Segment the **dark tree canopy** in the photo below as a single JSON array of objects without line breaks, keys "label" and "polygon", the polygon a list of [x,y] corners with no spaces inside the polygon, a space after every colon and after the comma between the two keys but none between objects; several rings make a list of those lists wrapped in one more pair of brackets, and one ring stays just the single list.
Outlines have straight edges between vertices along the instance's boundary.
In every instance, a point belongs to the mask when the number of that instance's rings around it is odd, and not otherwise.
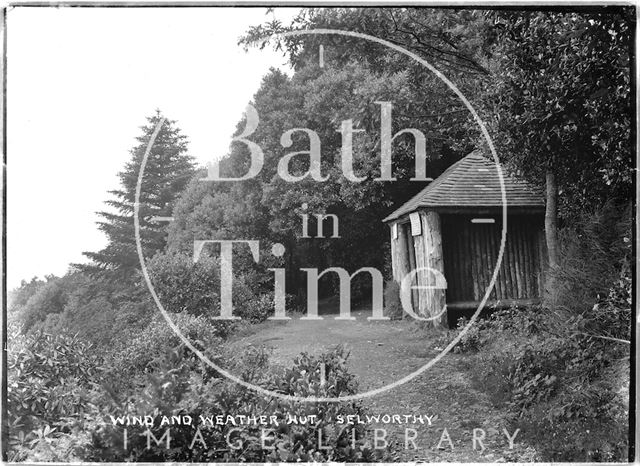
[{"label": "dark tree canopy", "polygon": [[622,202],[631,198],[634,172],[632,133],[633,105],[630,81],[634,23],[632,10],[621,8],[612,11],[576,13],[562,12],[498,12],[493,15],[500,39],[494,53],[497,64],[496,78],[486,92],[487,109],[495,114],[495,130],[502,158],[523,175],[538,184],[544,183],[546,169],[554,172],[558,186],[560,214],[566,217],[603,204],[608,198]]}]

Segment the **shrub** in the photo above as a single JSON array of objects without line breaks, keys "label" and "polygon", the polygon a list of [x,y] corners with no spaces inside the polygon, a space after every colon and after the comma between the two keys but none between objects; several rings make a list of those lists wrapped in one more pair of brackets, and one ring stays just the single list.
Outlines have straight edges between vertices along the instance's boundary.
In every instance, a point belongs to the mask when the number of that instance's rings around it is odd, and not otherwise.
[{"label": "shrub", "polygon": [[133,329],[139,329],[146,325],[154,311],[148,292],[132,279],[124,279],[114,280],[107,274],[91,276],[78,272],[72,272],[62,277],[48,277],[48,282],[22,285],[26,288],[18,295],[23,304],[17,301],[11,316],[16,322],[21,322],[23,331],[56,334],[64,332],[70,335],[76,335],[84,341],[92,343],[92,348],[97,352],[103,352]]},{"label": "shrub", "polygon": [[239,313],[242,318],[246,318],[253,323],[258,323],[266,320],[269,315],[273,315],[274,311],[274,293],[265,293],[267,294],[262,294],[244,303]]},{"label": "shrub", "polygon": [[[220,282],[220,265],[218,260],[203,254],[196,264],[190,257],[181,253],[163,253],[155,255],[149,264],[149,270],[153,284],[165,309],[172,313],[187,313],[198,316],[215,316],[220,314],[220,300],[219,296]],[[259,282],[261,275],[254,271],[248,271],[245,275],[235,276],[233,282],[233,315],[255,323],[265,320],[269,314],[273,312],[273,292],[265,292]],[[232,329],[231,322],[217,322],[213,325],[220,326],[220,335],[225,335]]]},{"label": "shrub", "polygon": [[91,350],[91,345],[84,342],[76,336],[46,334],[41,332],[21,334],[18,323],[13,322],[8,326],[7,401],[10,448],[10,457],[13,462],[28,459],[35,461],[66,461],[74,457],[76,442],[69,442],[68,434],[75,430],[76,438],[80,436],[78,423],[93,410],[93,397],[91,391],[100,371],[100,361]]},{"label": "shrub", "polygon": [[581,331],[591,335],[598,335],[610,338],[631,341],[631,336],[633,279],[629,265],[624,263],[618,276],[606,294],[601,295],[594,305],[576,317],[576,326]]},{"label": "shrub", "polygon": [[[628,408],[621,393],[621,383],[629,374],[620,375],[620,365],[628,355],[628,345],[586,334],[575,323],[559,325],[557,316],[545,308],[511,309],[494,313],[489,319],[482,321],[461,340],[461,348],[479,350],[474,356],[473,382],[489,394],[494,403],[509,410],[514,426],[522,429],[524,438],[538,449],[544,459],[558,461],[613,461],[625,459],[628,443],[626,431],[628,420]],[[613,293],[616,302],[627,302],[625,298],[621,299],[618,293]],[[619,374],[617,378],[609,376],[612,371]]]},{"label": "shrub", "polygon": [[[350,430],[336,431],[333,420],[338,413],[346,415],[360,413],[361,409],[358,403],[305,403],[284,401],[263,396],[224,379],[212,378],[207,380],[187,366],[178,352],[171,352],[161,359],[144,392],[133,399],[128,408],[131,413],[153,413],[157,415],[155,425],[149,429],[157,439],[161,438],[168,426],[160,426],[160,415],[173,415],[188,414],[194,418],[194,425],[171,426],[172,448],[168,449],[151,442],[151,448],[147,448],[147,439],[142,428],[128,427],[128,449],[124,451],[122,427],[105,424],[95,430],[90,451],[87,460],[132,461],[199,461],[203,462],[226,461],[242,462],[309,461],[370,461],[376,458],[373,451],[359,439],[354,449],[350,444]],[[250,348],[233,360],[234,372],[244,380],[282,393],[301,396],[336,396],[353,393],[356,389],[353,376],[346,370],[346,354],[340,348],[319,357],[299,356],[292,367],[276,374],[269,372],[267,358],[264,352]],[[294,413],[299,416],[317,415],[317,422],[310,424],[288,424],[282,422],[269,433],[269,443],[275,447],[272,451],[261,447],[261,425],[246,425],[239,431],[232,431],[233,425],[204,425],[198,422],[198,415],[258,415],[262,414],[275,415],[283,422],[287,413]],[[232,443],[241,442],[242,448],[238,450],[230,449],[224,438],[229,434]],[[198,430],[207,446],[197,442],[193,449],[189,447]],[[329,449],[318,449],[318,432],[322,432],[323,445],[329,445]],[[320,366],[325,363],[326,384],[320,382]],[[363,437],[362,426],[352,426],[358,439]]]},{"label": "shrub", "polygon": [[203,315],[219,315],[220,309],[219,292],[220,288],[219,265],[218,261],[203,253],[198,262],[194,263],[190,256],[180,253],[161,253],[156,255],[149,261],[148,268],[151,280],[161,302],[167,311],[173,313],[179,313],[184,312],[198,316]]},{"label": "shrub", "polygon": [[[454,349],[455,352],[476,352],[495,341],[498,340],[504,343],[504,335],[513,333],[521,337],[525,336],[529,337],[537,335],[544,329],[548,327],[548,315],[543,308],[536,306],[526,308],[514,305],[510,307],[492,311],[488,317],[478,319],[462,337]],[[459,332],[468,325],[468,318],[460,317],[457,323],[456,332]]]},{"label": "shrub", "polygon": [[632,231],[633,219],[631,207],[627,205],[616,205],[610,202],[592,213],[587,213],[580,219],[570,226],[566,226],[558,232],[560,247],[560,268],[549,272],[553,274],[553,289],[549,290],[550,306],[564,311],[570,316],[583,313],[586,309],[590,309],[597,300],[607,296],[608,292],[620,275],[620,271],[632,256]]},{"label": "shrub", "polygon": [[248,276],[241,276],[236,279],[233,284],[233,293],[234,315],[253,323],[263,322],[268,316],[274,312],[274,292],[269,292],[265,293],[257,290],[252,286],[251,281]]},{"label": "shrub", "polygon": [[[116,393],[141,385],[144,381],[145,374],[154,371],[153,363],[158,359],[164,357],[167,351],[179,347],[186,366],[193,367],[203,364],[195,354],[184,346],[179,338],[169,326],[162,315],[157,314],[143,330],[132,332],[129,337],[110,352],[107,362],[108,372],[112,375],[109,389]],[[216,361],[221,357],[222,337],[219,323],[214,324],[203,316],[194,316],[186,314],[172,314],[171,319],[189,341],[212,360]]]},{"label": "shrub", "polygon": [[26,335],[20,334],[17,325],[13,323],[8,328],[8,359],[7,363],[9,411],[10,423],[15,426],[18,420],[27,428],[48,423],[54,423],[62,417],[80,413],[87,401],[86,390],[94,380],[98,371],[98,360],[90,351],[91,346],[74,336],[60,335],[52,335],[39,332]]},{"label": "shrub", "polygon": [[[483,342],[484,337],[480,330],[481,323],[477,322],[469,328],[461,338],[457,345],[454,348],[454,352],[458,353],[463,352],[467,352],[478,351],[483,346],[484,340]],[[457,322],[456,331],[461,332],[468,324],[468,319],[464,317],[460,317]]]}]

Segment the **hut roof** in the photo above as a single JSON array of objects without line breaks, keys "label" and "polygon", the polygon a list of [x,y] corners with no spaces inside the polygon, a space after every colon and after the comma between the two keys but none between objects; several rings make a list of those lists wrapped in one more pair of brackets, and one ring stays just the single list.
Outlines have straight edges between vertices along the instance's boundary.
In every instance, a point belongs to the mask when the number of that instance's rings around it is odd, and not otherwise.
[{"label": "hut roof", "polygon": [[[391,221],[422,208],[502,208],[502,197],[500,183],[496,165],[493,161],[486,158],[478,151],[474,151],[451,166],[442,174],[416,195],[384,219],[384,222]],[[540,190],[525,181],[507,173],[502,170],[506,197],[508,207],[530,208],[538,210],[544,207],[544,198]]]}]

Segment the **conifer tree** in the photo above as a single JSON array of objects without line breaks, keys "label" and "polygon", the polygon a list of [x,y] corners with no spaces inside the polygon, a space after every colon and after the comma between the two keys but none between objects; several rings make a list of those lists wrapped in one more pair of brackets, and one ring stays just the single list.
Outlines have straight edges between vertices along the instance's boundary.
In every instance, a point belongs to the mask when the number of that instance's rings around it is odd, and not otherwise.
[{"label": "conifer tree", "polygon": [[[155,140],[148,157],[141,186],[139,218],[140,222],[140,235],[143,247],[144,257],[149,258],[164,248],[166,241],[166,223],[154,219],[154,217],[171,217],[175,200],[194,174],[195,168],[193,158],[187,152],[187,139],[175,125],[175,121],[165,120]],[[77,266],[82,270],[91,273],[110,271],[127,276],[140,267],[136,249],[134,223],[134,207],[136,187],[143,156],[156,125],[163,117],[160,111],[156,109],[156,114],[147,118],[147,125],[141,127],[142,135],[137,138],[138,143],[131,151],[131,157],[123,171],[119,173],[120,188],[109,192],[114,198],[104,202],[113,209],[98,213],[102,219],[98,224],[99,229],[104,232],[108,240],[107,246],[99,252],[83,252],[92,262]]]}]

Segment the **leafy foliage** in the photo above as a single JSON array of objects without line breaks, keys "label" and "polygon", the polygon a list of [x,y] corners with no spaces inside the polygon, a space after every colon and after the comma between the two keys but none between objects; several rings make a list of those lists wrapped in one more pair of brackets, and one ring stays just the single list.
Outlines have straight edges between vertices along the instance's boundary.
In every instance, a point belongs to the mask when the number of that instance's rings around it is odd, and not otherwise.
[{"label": "leafy foliage", "polygon": [[[20,286],[9,292],[8,296],[9,308],[12,312],[19,314],[19,310],[24,306],[32,296],[38,292],[40,288],[46,284],[46,281],[40,280],[36,277],[34,277],[28,282],[22,279]],[[56,278],[52,276],[45,278],[48,281]]]},{"label": "leafy foliage", "polygon": [[[103,362],[109,369],[99,378],[102,361],[88,353],[89,346],[76,338],[38,334],[22,335],[14,324],[12,331],[9,373],[10,422],[12,435],[12,459],[21,460],[64,461],[70,460],[151,461],[372,461],[382,457],[363,441],[364,433],[361,425],[338,430],[334,422],[337,414],[345,415],[363,413],[358,402],[312,404],[283,401],[262,396],[223,379],[179,344],[170,349],[176,342],[176,336],[159,321],[150,325],[147,332]],[[265,370],[268,360],[264,352],[250,347],[241,354],[225,355],[231,370],[247,381],[284,394],[333,397],[355,393],[357,386],[346,366],[347,354],[340,348],[319,357],[301,354],[290,369]],[[213,412],[227,415],[273,413],[281,421],[269,434],[268,444],[275,448],[262,448],[262,433],[259,425],[248,425],[236,433],[231,425],[201,424],[172,426],[170,435],[174,446],[167,449],[163,443],[147,445],[146,429],[129,427],[127,448],[123,443],[123,428],[108,423],[109,415],[151,413],[157,421],[149,431],[159,440],[167,428],[160,425],[161,416],[188,414],[196,418]],[[178,315],[174,318],[185,335],[213,359],[220,358],[220,341],[211,327],[200,317]],[[315,422],[287,424],[287,414],[295,415],[301,420],[315,415]],[[233,445],[241,445],[241,449],[207,448],[202,445],[227,446],[225,439],[228,434]],[[114,387],[113,380],[134,380],[133,386]],[[197,430],[204,443],[188,448]],[[321,364],[325,369],[325,383],[320,380]],[[330,448],[320,448],[319,440]]]},{"label": "leafy foliage", "polygon": [[[554,272],[556,285],[553,298],[560,310],[564,310],[568,317],[580,315],[588,320],[595,310],[593,304],[605,299],[614,285],[621,278],[621,271],[630,267],[633,254],[631,242],[632,232],[632,213],[630,204],[618,205],[608,202],[593,212],[585,211],[580,218],[560,231],[561,255],[561,267]],[[628,329],[620,333],[620,338],[629,338]],[[607,329],[608,325],[597,325],[601,329]],[[618,320],[623,323],[626,318]]]},{"label": "leafy foliage", "polygon": [[[322,269],[338,265],[352,272],[362,267],[375,267],[383,271],[388,258],[388,233],[382,225],[373,229],[393,206],[405,201],[424,185],[409,181],[414,175],[414,150],[411,138],[398,138],[394,151],[394,172],[399,180],[392,182],[373,181],[380,175],[379,137],[380,107],[375,101],[390,100],[398,110],[393,119],[394,132],[406,127],[426,127],[412,118],[421,105],[414,99],[420,87],[404,72],[382,72],[353,61],[321,71],[315,63],[301,68],[291,79],[277,70],[266,76],[252,103],[260,116],[260,124],[250,139],[260,145],[265,155],[263,169],[256,178],[242,182],[214,183],[194,180],[187,188],[176,205],[174,223],[170,226],[169,249],[187,253],[193,246],[193,238],[221,239],[246,238],[260,240],[263,249],[276,242],[285,244],[286,252],[283,262],[287,265],[287,291],[293,295],[303,294],[307,286],[295,269],[306,267]],[[286,130],[298,127],[308,127],[317,133],[321,141],[321,172],[328,180],[320,183],[308,178],[289,183],[276,174],[283,154],[308,148],[308,139],[301,134],[294,134],[291,151],[282,149],[279,136]],[[340,121],[351,118],[365,133],[359,134],[354,149],[354,172],[366,180],[355,184],[344,176],[341,160]],[[311,216],[310,233],[315,236],[316,222],[314,215],[333,214],[339,218],[339,239],[301,238],[302,214]],[[256,266],[250,256],[239,247],[239,259],[233,263],[239,274],[256,273],[257,283],[269,283],[272,274],[266,272],[267,264],[277,262],[268,254],[261,255],[261,265]],[[243,176],[250,161],[246,148],[236,142],[221,163],[222,176]],[[438,145],[438,137],[428,139],[432,150],[428,164],[429,175],[435,177],[456,157],[455,153]],[[309,169],[308,157],[300,156],[292,159],[288,171],[300,175]],[[329,279],[321,284],[321,294],[326,295],[335,290],[337,284]],[[371,285],[363,285],[358,294],[365,295]],[[439,159],[440,151],[447,160]]]},{"label": "leafy foliage", "polygon": [[220,267],[219,262],[207,256],[194,263],[192,259],[185,254],[170,253],[157,255],[148,263],[148,269],[154,286],[164,307],[170,312],[175,313],[185,312],[195,315],[218,314],[220,281],[219,274]]},{"label": "leafy foliage", "polygon": [[[463,351],[476,351],[472,367],[476,384],[490,395],[496,405],[507,407],[512,414],[512,423],[522,429],[525,439],[534,444],[546,459],[557,461],[580,459],[586,461],[624,461],[628,452],[627,424],[628,420],[628,392],[623,388],[628,382],[628,346],[621,342],[603,339],[577,331],[565,323],[561,323],[544,308],[522,309],[515,308],[494,313],[489,320],[482,322],[464,336],[459,347]],[[610,301],[607,306],[624,305],[612,315],[623,318],[619,325],[628,324],[628,293],[625,298]]]},{"label": "leafy foliage", "polygon": [[632,38],[632,9],[621,8],[604,12],[495,12],[494,19],[499,37],[495,51],[496,69],[494,84],[484,95],[487,102],[485,110],[492,113],[499,142],[501,158],[534,183],[543,184],[545,170],[553,170],[559,187],[560,213],[564,217],[577,215],[584,207],[601,206],[608,198],[628,200],[632,192],[633,172],[633,152],[631,136],[633,118],[630,82],[630,58]]},{"label": "leafy foliage", "polygon": [[[215,377],[207,380],[187,366],[176,350],[159,360],[155,371],[148,379],[144,393],[135,398],[128,406],[131,413],[154,413],[157,421],[148,430],[157,440],[166,434],[168,425],[161,425],[161,416],[177,416],[188,413],[195,419],[191,425],[172,425],[170,431],[171,441],[169,449],[164,442],[147,444],[147,429],[136,427],[128,427],[128,444],[125,452],[122,437],[122,427],[103,425],[94,433],[90,459],[142,461],[250,461],[261,462],[284,461],[368,461],[376,458],[374,452],[360,440],[352,447],[350,430],[338,433],[332,420],[337,413],[346,414],[361,413],[361,408],[355,403],[310,404],[281,401],[250,392],[243,388]],[[346,370],[344,350],[338,349],[318,358],[302,355],[296,359],[292,368],[279,373],[270,373],[264,370],[267,359],[264,353],[251,349],[235,360],[244,380],[286,394],[301,396],[336,396],[353,393],[356,388],[352,376]],[[210,416],[212,413],[235,416],[239,413],[276,415],[280,421],[277,426],[269,426],[268,441],[263,440],[263,426],[252,424],[237,428],[233,425],[208,424],[199,421],[199,415]],[[304,419],[316,415],[316,423],[286,424],[286,416],[290,413]],[[326,366],[326,385],[320,382],[320,363]],[[328,449],[319,449],[318,438],[320,434],[324,445],[329,445]],[[358,432],[355,439],[362,438],[362,427],[354,427]],[[188,448],[194,437],[198,438],[193,448]]]},{"label": "leafy foliage", "polygon": [[[199,360],[196,355],[186,348],[182,348],[183,343],[173,330],[169,326],[163,316],[157,315],[143,329],[129,333],[126,339],[114,346],[107,358],[109,369],[106,371],[112,374],[109,384],[111,393],[120,392],[122,388],[140,387],[139,375],[153,371],[155,361],[165,356],[168,349],[181,347],[180,356],[187,362],[193,366],[199,366]],[[195,316],[187,314],[170,314],[171,320],[185,337],[199,350],[212,360],[217,361],[223,356],[221,335],[226,335],[226,328],[221,328],[221,323],[215,323],[202,316]]]},{"label": "leafy foliage", "polygon": [[115,280],[106,276],[92,276],[79,272],[71,272],[62,277],[49,277],[47,283],[40,287],[23,306],[15,306],[11,308],[16,317],[16,321],[21,322],[23,332],[32,331],[42,331],[52,334],[76,334],[86,341],[91,341],[96,349],[104,349],[120,339],[127,332],[141,329],[145,326],[154,310],[147,293],[130,279]]},{"label": "leafy foliage", "polygon": [[27,287],[28,298],[15,303],[12,307],[15,312],[20,314],[20,319],[23,323],[23,329],[27,330],[34,326],[38,321],[44,321],[50,315],[59,315],[64,311],[70,290],[70,284],[66,281],[52,276],[48,278],[46,283],[42,283],[35,287],[25,284],[18,290],[18,294]]},{"label": "leafy foliage", "polygon": [[75,419],[82,419],[91,409],[93,386],[98,379],[101,361],[91,351],[91,345],[84,342],[75,336],[53,335],[37,332],[22,334],[17,324],[11,323],[8,329],[7,391],[8,399],[8,424],[10,428],[10,441],[13,448],[14,460],[21,460],[23,456],[31,454],[33,459],[63,460],[54,451],[59,451],[56,438],[63,432],[69,433]]}]

